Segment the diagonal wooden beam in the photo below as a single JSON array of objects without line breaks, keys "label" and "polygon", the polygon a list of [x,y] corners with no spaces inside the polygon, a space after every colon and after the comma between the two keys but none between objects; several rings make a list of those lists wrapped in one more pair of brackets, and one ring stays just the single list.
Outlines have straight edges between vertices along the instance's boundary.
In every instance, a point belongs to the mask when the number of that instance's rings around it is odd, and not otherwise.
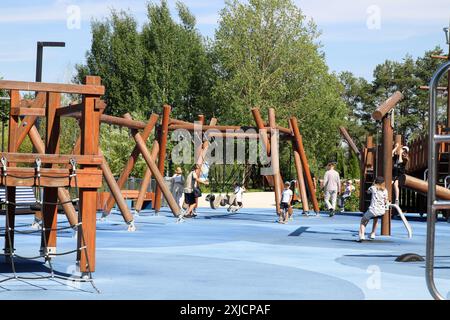
[{"label": "diagonal wooden beam", "polygon": [[[136,162],[141,152],[138,146],[136,145],[133,150],[126,164],[122,173],[117,182],[120,189],[122,189],[131,173]],[[152,114],[141,136],[144,141],[146,141],[150,135],[154,128],[158,120],[159,116],[156,114]],[[105,211],[106,214],[110,213],[111,210],[115,203],[114,196],[110,195],[107,201]],[[136,130],[132,130],[132,134],[139,132]]]},{"label": "diagonal wooden beam", "polygon": [[[169,189],[165,183],[164,179],[157,166],[149,151],[148,150],[144,140],[138,131],[134,131],[132,134],[137,146],[141,153],[145,161],[152,172],[154,176],[157,183],[161,189],[161,191],[165,198],[174,216],[178,217],[180,213],[180,209]],[[124,118],[132,120],[132,118],[130,114],[125,114]]]},{"label": "diagonal wooden beam", "polygon": [[[18,130],[17,143],[16,148],[19,149],[21,145],[38,118],[38,116],[29,115],[24,117],[21,122],[21,125]],[[46,98],[47,94],[44,92],[39,92],[37,95],[35,100],[31,102],[30,107],[35,108],[44,108],[46,102]]]},{"label": "diagonal wooden beam", "polygon": [[[147,167],[143,178],[141,184],[137,200],[136,199],[135,210],[139,213],[142,209],[143,204],[145,196],[147,192],[148,186],[149,186],[151,182],[152,174],[151,170]],[[159,151],[159,145],[158,141],[155,140],[153,144],[152,149],[151,155],[154,160],[157,156]],[[153,198],[152,202],[153,200],[154,202],[154,196]]]},{"label": "diagonal wooden beam", "polygon": [[[71,202],[66,202],[71,199],[68,191],[64,188],[58,188],[57,192],[59,201],[63,203],[62,207],[71,226],[75,226],[78,222],[78,217],[75,208]],[[38,153],[43,154],[45,153],[45,145],[36,127],[32,126],[29,132],[29,136],[32,143]]]}]

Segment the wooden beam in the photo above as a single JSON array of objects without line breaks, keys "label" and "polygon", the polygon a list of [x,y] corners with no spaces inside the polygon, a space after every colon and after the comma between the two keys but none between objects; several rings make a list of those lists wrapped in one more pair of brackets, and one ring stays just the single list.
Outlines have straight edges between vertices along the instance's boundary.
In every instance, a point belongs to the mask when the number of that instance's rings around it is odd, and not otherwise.
[{"label": "wooden beam", "polygon": [[377,108],[377,110],[373,112],[372,117],[375,121],[380,121],[404,98],[403,94],[399,91],[397,91],[381,105]]},{"label": "wooden beam", "polygon": [[[2,177],[2,181],[7,182],[6,189],[6,198],[9,203],[7,206],[5,230],[5,243],[4,252],[7,254],[14,254],[14,232],[10,232],[7,230],[14,230],[15,226],[15,205],[12,204],[16,202],[16,188],[12,182],[10,177]],[[17,145],[18,127],[19,117],[9,114],[8,133],[8,152],[17,152]],[[20,96],[19,92],[15,90],[11,90],[9,95],[11,108],[14,108],[18,106],[20,102]],[[10,163],[10,167],[15,167],[15,163]],[[9,261],[9,256],[7,256],[7,260]]]},{"label": "wooden beam", "polygon": [[[38,117],[36,116],[25,116],[22,120],[19,129],[17,140],[17,150],[18,150],[31,129],[34,125]],[[39,92],[37,95],[35,100],[33,100],[30,106],[34,108],[44,108],[45,106],[47,94],[43,92]]]},{"label": "wooden beam", "polygon": [[[442,87],[437,87],[437,90],[440,91],[447,91],[448,89],[448,87],[444,87],[440,86]],[[431,88],[428,86],[420,86],[419,89],[422,90],[428,90]]]},{"label": "wooden beam", "polygon": [[[70,225],[73,227],[78,223],[78,215],[72,203],[68,202],[71,198],[69,193],[64,187],[67,185],[60,185],[58,189],[58,198],[61,203],[65,213]],[[32,144],[36,150],[39,154],[35,155],[34,153],[32,157],[30,157],[25,154],[26,158],[31,159],[34,157],[43,157],[47,163],[52,163],[52,161],[46,161],[54,155],[44,155],[45,151],[45,143],[43,142],[37,129],[34,125],[29,131],[28,135],[29,135]],[[14,155],[13,152],[7,156],[10,157]],[[68,165],[67,168],[71,168]],[[58,156],[65,157],[60,155]],[[20,159],[20,155],[18,159]]]},{"label": "wooden beam", "polygon": [[301,162],[300,154],[298,152],[295,148],[295,142],[292,142],[292,146],[294,155],[294,161],[296,169],[297,174],[297,178],[300,195],[301,200],[303,209],[303,212],[307,213],[309,210],[309,205],[306,191],[306,187],[304,179],[304,171]]},{"label": "wooden beam", "polygon": [[[151,170],[147,167],[144,176],[142,180],[140,189],[137,198],[135,205],[135,210],[139,213],[142,209],[143,204],[149,186],[151,182],[152,174]],[[152,149],[151,155],[152,159],[156,159],[157,156],[159,151],[159,145],[158,141],[155,140],[153,144]],[[153,202],[155,198],[153,196]]]},{"label": "wooden beam", "polygon": [[[139,146],[135,146],[117,182],[120,189],[122,189],[131,173],[136,162],[140,154]],[[152,114],[149,120],[145,126],[141,136],[144,141],[146,141],[150,135],[154,128],[159,117],[157,114]],[[114,205],[115,201],[113,196],[111,194],[108,199],[106,204],[105,213],[109,213]]]},{"label": "wooden beam", "polygon": [[110,190],[111,194],[114,198],[124,219],[127,224],[131,224],[134,220],[133,216],[130,211],[122,194],[121,190],[117,184],[112,172],[109,166],[100,149],[99,148],[98,152],[103,158],[101,166],[102,171],[106,182]]},{"label": "wooden beam", "polygon": [[[173,197],[169,189],[166,185],[164,179],[154,161],[151,156],[150,152],[148,151],[144,140],[140,134],[136,131],[132,132],[132,133],[138,147],[153,175],[157,183],[160,187],[163,194],[174,216],[178,216],[180,212],[180,208]],[[127,119],[132,119],[130,114],[126,114],[123,116]]]},{"label": "wooden beam", "polygon": [[449,58],[448,56],[444,55],[431,55],[431,58],[436,59],[444,60],[448,60]]},{"label": "wooden beam", "polygon": [[11,108],[11,114],[17,116],[31,116],[44,117],[46,112],[45,109],[39,108],[24,108],[18,107],[20,108]]},{"label": "wooden beam", "polygon": [[[270,141],[271,149],[271,162],[272,168],[274,172],[273,176],[274,182],[274,193],[275,197],[276,209],[277,214],[281,216],[280,206],[281,200],[281,195],[282,185],[280,177],[279,158],[279,145],[278,136],[272,132]],[[270,107],[269,112],[269,123],[272,130],[276,130],[276,124],[275,109]]]},{"label": "wooden beam", "polygon": [[[55,187],[50,187],[46,186],[43,191],[43,204],[42,208],[43,218],[43,226],[46,230],[41,238],[41,250],[47,253],[56,253],[57,227],[57,216],[58,208],[57,204],[58,200],[58,189]],[[46,123],[46,131],[45,154],[58,154],[60,146],[60,117],[56,116],[56,111],[61,103],[61,94],[50,92],[47,96],[47,108],[43,109],[36,109],[45,111]],[[55,164],[44,164],[44,167],[52,168],[56,168]]]},{"label": "wooden beam", "polygon": [[[382,165],[383,171],[383,176],[385,181],[386,189],[388,192],[388,201],[391,202],[392,200],[392,170],[393,160],[392,156],[393,144],[393,129],[391,125],[391,116],[383,116],[383,143],[382,147],[383,153],[383,161]],[[381,234],[387,236],[391,235],[391,212],[389,208],[382,217],[381,230]]]},{"label": "wooden beam", "polygon": [[[69,179],[70,171],[69,169],[41,168],[41,173],[40,186],[45,187],[63,188],[70,186],[74,188],[76,187],[85,188],[100,188],[102,185],[102,171],[98,169],[77,169],[77,185],[74,179]],[[9,177],[0,179],[0,185],[5,186],[5,185],[12,186],[23,186],[32,187],[38,185],[37,179],[29,178],[35,176],[35,168],[23,167],[7,167]]]},{"label": "wooden beam", "polygon": [[3,157],[7,158],[7,160],[11,162],[24,163],[35,163],[38,158],[41,160],[42,164],[53,164],[66,165],[70,164],[70,160],[73,159],[77,162],[78,165],[94,165],[99,166],[102,162],[102,157],[98,155],[72,155],[50,154],[22,153],[0,153],[0,158]]},{"label": "wooden beam", "polygon": [[99,84],[97,85],[89,85],[66,84],[50,83],[28,82],[20,81],[0,80],[0,89],[10,90],[29,91],[51,92],[58,93],[83,94],[81,95],[96,95],[100,96],[105,94],[105,87]]},{"label": "wooden beam", "polygon": [[290,121],[292,130],[295,138],[297,151],[298,151],[301,158],[303,168],[306,179],[307,184],[310,191],[311,198],[314,210],[317,214],[320,211],[316,195],[316,190],[314,186],[305,150],[304,149],[302,137],[299,130],[297,118],[291,116]]},{"label": "wooden beam", "polygon": [[74,114],[78,113],[81,117],[81,113],[83,109],[83,105],[81,104],[77,104],[75,105],[71,105],[59,108],[58,107],[57,115],[61,117],[67,117]]},{"label": "wooden beam", "polygon": [[[399,185],[403,188],[411,189],[424,195],[428,195],[428,182],[408,175],[402,175],[399,179]],[[436,186],[436,197],[442,200],[450,200],[450,190],[444,187],[440,186]]]},{"label": "wooden beam", "polygon": [[[96,217],[97,187],[92,186],[79,188],[80,200],[80,213],[82,224],[83,232],[78,232],[78,245],[81,247],[86,246],[87,249],[82,252],[77,256],[80,258],[80,271],[83,273],[95,271],[96,229]],[[99,120],[100,116],[100,111],[95,108],[96,101],[104,92],[104,86],[101,91],[94,90],[88,95],[84,95],[82,102],[84,106],[82,114],[80,126],[81,130],[81,155],[98,155],[99,134],[100,124]],[[99,89],[102,80],[98,77],[87,76],[85,80],[86,86]],[[90,166],[84,166],[86,169]]]},{"label": "wooden beam", "polygon": [[[158,165],[159,171],[163,177],[164,175],[165,164],[167,147],[169,119],[170,120],[171,107],[168,105],[163,105],[163,112],[162,123],[159,132],[159,150]],[[162,202],[162,194],[161,189],[158,184],[155,191],[154,211],[158,212],[160,211]]]},{"label": "wooden beam", "polygon": [[340,127],[339,129],[341,134],[346,141],[349,146],[353,152],[357,155],[358,158],[360,158],[360,151],[349,134],[346,128],[344,127]]}]

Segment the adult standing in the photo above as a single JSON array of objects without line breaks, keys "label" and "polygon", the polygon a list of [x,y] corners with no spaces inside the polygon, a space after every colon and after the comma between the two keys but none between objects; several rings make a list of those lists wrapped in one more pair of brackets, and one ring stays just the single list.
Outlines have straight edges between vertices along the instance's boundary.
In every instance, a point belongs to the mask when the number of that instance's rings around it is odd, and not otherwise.
[{"label": "adult standing", "polygon": [[176,202],[180,207],[181,209],[182,205],[181,200],[184,190],[184,186],[185,180],[183,174],[182,176],[183,171],[182,171],[181,167],[177,167],[175,171],[175,173],[171,178],[171,192],[174,197]]},{"label": "adult standing", "polygon": [[[324,176],[323,186],[325,193],[325,203],[329,212],[330,217],[334,216],[338,194],[340,194],[341,187],[341,183],[339,173],[335,169],[335,164],[330,162],[327,166],[327,170]],[[331,203],[330,201],[331,198]]]},{"label": "adult standing", "polygon": [[196,205],[197,199],[202,195],[199,188],[199,184],[203,184],[207,185],[209,184],[206,180],[201,180],[196,172],[200,169],[200,166],[196,164],[192,168],[189,174],[186,179],[184,189],[185,202],[188,206],[188,208],[184,215],[186,217],[194,217],[197,215],[193,211]]}]

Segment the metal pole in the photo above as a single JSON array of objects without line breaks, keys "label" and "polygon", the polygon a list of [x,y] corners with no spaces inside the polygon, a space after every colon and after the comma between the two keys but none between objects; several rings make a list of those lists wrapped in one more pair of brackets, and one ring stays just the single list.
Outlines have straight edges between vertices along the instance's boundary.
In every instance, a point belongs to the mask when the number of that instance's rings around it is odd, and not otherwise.
[{"label": "metal pole", "polygon": [[[391,114],[387,114],[383,119],[383,161],[382,165],[386,188],[388,192],[388,199],[390,203],[392,200],[392,161],[393,129],[391,125]],[[391,211],[392,210],[388,209],[385,214],[382,218],[382,226],[381,235],[391,236]]]},{"label": "metal pole", "polygon": [[429,291],[435,300],[444,300],[444,298],[437,289],[434,280],[434,264],[435,234],[436,210],[434,206],[436,198],[436,175],[437,171],[436,158],[436,144],[435,135],[437,115],[436,113],[437,89],[439,81],[445,72],[447,72],[450,68],[450,60],[441,66],[435,73],[430,81],[429,116],[429,143],[428,172],[428,186],[427,209],[427,232],[426,255],[426,280]]}]

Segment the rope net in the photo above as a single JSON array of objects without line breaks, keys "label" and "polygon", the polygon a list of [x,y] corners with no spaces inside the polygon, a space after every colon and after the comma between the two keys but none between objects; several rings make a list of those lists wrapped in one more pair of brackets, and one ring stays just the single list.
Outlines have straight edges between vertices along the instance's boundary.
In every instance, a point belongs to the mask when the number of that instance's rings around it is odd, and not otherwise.
[{"label": "rope net", "polygon": [[[58,279],[67,280],[75,282],[86,282],[90,283],[96,292],[100,293],[93,280],[92,276],[84,233],[79,211],[78,223],[72,226],[61,227],[57,228],[46,228],[45,214],[42,214],[41,225],[38,230],[20,230],[12,226],[9,213],[12,208],[16,208],[19,204],[9,200],[8,179],[12,175],[8,175],[7,159],[4,157],[0,159],[1,165],[1,175],[3,178],[5,189],[5,198],[0,204],[5,210],[6,223],[5,232],[6,243],[4,251],[0,256],[4,256],[11,266],[12,276],[0,280],[0,284],[12,280],[53,280]],[[69,175],[63,178],[69,179],[69,195],[76,194],[76,197],[64,202],[53,202],[43,201],[41,181],[41,160],[37,158],[35,164],[35,175],[27,177],[19,177],[24,180],[34,179],[35,198],[36,202],[34,206],[41,208],[45,205],[51,205],[58,206],[70,203],[78,206],[79,202],[79,190],[77,178],[77,165],[74,159],[70,159],[70,164]],[[80,264],[81,254],[85,255],[87,272],[83,274],[79,277],[62,275],[61,273],[55,272],[52,262],[52,257],[67,255],[77,253],[77,264]],[[71,229],[77,234],[79,238],[76,249],[59,253],[47,251],[48,245],[47,237],[50,232],[57,232]],[[15,234],[27,235],[41,233],[42,247],[38,255],[25,257],[17,254],[13,246],[13,239]],[[16,259],[29,260],[37,260],[43,258],[45,263],[48,263],[49,270],[49,274],[34,277],[20,275],[17,271],[16,264]],[[72,181],[74,185],[72,188]]]}]

